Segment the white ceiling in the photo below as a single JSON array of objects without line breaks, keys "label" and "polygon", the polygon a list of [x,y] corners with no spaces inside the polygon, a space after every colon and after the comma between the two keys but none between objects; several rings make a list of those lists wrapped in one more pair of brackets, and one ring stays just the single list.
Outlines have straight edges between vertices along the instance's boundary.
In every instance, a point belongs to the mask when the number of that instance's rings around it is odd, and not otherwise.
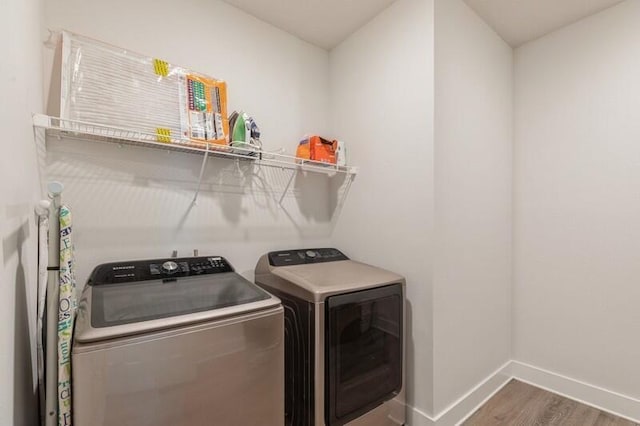
[{"label": "white ceiling", "polygon": [[237,7],[254,16],[313,44],[329,50],[337,45],[387,7],[396,0],[252,0],[223,0],[227,3]]},{"label": "white ceiling", "polygon": [[[397,0],[222,0],[227,3],[317,46],[329,50],[333,48],[391,4]],[[463,0],[481,17],[509,44],[515,47],[619,3],[625,0]]]},{"label": "white ceiling", "polygon": [[473,9],[511,46],[516,47],[526,42],[540,37],[550,32],[621,2],[622,0],[464,0]]}]

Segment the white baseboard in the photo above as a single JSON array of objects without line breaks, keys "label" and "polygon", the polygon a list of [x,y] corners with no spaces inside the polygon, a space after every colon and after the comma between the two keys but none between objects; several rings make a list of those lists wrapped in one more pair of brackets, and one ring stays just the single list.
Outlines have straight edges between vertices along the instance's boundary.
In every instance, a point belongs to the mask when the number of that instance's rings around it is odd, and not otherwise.
[{"label": "white baseboard", "polygon": [[407,411],[408,416],[407,421],[407,425],[412,426],[452,426],[460,424],[481,406],[505,385],[511,379],[510,366],[511,361],[509,361],[492,373],[468,392],[439,413],[436,417],[432,417],[415,408],[409,408]]},{"label": "white baseboard", "polygon": [[407,413],[406,426],[436,426],[435,420],[428,415],[417,408],[411,407],[407,407]]},{"label": "white baseboard", "polygon": [[517,361],[511,361],[511,370],[513,377],[521,381],[566,397],[598,409],[640,424],[640,400],[571,378]]},{"label": "white baseboard", "polygon": [[460,424],[465,420],[511,380],[510,367],[511,362],[507,362],[464,395],[445,409],[435,417],[436,426],[452,426]]},{"label": "white baseboard", "polygon": [[408,407],[407,412],[407,426],[451,426],[458,425],[464,421],[512,379],[516,379],[521,381],[629,420],[636,423],[640,423],[640,400],[533,366],[517,361],[509,361],[436,416],[430,416],[416,408]]}]

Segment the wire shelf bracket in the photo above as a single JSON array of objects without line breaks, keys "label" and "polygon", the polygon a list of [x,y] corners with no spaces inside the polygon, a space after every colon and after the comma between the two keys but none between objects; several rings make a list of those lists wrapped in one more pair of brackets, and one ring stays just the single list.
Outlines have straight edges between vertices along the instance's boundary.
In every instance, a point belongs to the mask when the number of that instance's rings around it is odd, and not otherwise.
[{"label": "wire shelf bracket", "polygon": [[197,204],[197,199],[200,191],[202,180],[206,166],[207,161],[209,154],[209,148],[208,143],[206,149],[203,159],[200,171],[197,185],[193,200],[192,199],[192,204]]}]

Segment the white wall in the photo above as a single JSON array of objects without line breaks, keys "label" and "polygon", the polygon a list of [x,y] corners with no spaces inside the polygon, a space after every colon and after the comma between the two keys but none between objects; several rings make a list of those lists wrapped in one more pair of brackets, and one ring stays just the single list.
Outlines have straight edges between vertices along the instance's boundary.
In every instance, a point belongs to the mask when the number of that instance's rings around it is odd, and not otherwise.
[{"label": "white wall", "polygon": [[640,399],[640,341],[638,332],[640,323],[640,261],[640,25],[640,1],[630,0],[517,49],[515,57],[515,113],[514,282],[514,347],[516,359],[557,373]]},{"label": "white wall", "polygon": [[333,242],[351,257],[398,272],[407,277],[408,317],[408,361],[407,388],[410,405],[427,414],[432,412],[432,371],[431,280],[433,225],[433,4],[431,0],[399,0],[331,52],[331,121],[334,134],[347,141],[350,158],[361,170],[354,183],[334,232]]},{"label": "white wall", "polygon": [[438,413],[494,372],[510,359],[511,214],[512,141],[512,49],[480,18],[461,0],[435,0],[435,238],[434,277],[434,411]]},{"label": "white wall", "polygon": [[[212,161],[207,168],[202,194],[196,206],[190,206],[202,157],[92,144],[53,141],[49,146],[48,169],[50,177],[60,179],[67,187],[64,198],[73,210],[80,285],[84,282],[92,267],[104,261],[167,256],[174,249],[187,256],[197,247],[201,254],[219,254],[227,256],[240,272],[250,277],[259,255],[269,250],[305,246],[327,245],[332,227],[332,200],[338,198],[335,192],[329,192],[330,181],[325,177],[298,175],[281,209],[274,199],[285,186],[290,172],[266,167],[261,169],[224,160]],[[45,26],[51,29],[66,29],[153,56],[224,79],[228,82],[230,111],[241,108],[253,115],[261,127],[266,150],[282,148],[293,154],[299,138],[306,133],[328,134],[328,52],[304,42],[217,0],[151,1],[49,0],[46,5]]]},{"label": "white wall", "polygon": [[31,114],[42,110],[42,92],[40,35],[41,5],[38,0],[10,0],[4,3],[0,17],[0,49],[2,56],[0,63],[0,127],[3,133],[0,143],[3,153],[0,158],[0,309],[2,316],[0,327],[0,423],[8,425],[31,426],[37,423],[37,408],[35,394],[35,373],[32,368],[32,362],[35,358],[35,347],[37,232],[33,210],[38,197],[37,163],[31,121]]}]

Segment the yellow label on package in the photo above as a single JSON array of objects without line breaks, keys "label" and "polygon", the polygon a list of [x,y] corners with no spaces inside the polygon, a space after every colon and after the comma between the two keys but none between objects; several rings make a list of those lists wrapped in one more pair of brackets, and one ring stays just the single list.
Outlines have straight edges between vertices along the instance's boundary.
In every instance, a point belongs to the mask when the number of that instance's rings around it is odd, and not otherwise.
[{"label": "yellow label on package", "polygon": [[158,59],[154,59],[153,61],[154,69],[155,73],[160,76],[166,77],[168,75],[169,71],[169,66],[168,62]]},{"label": "yellow label on package", "polygon": [[167,128],[157,128],[156,130],[157,140],[160,142],[166,143],[170,143],[171,141],[171,130]]}]

